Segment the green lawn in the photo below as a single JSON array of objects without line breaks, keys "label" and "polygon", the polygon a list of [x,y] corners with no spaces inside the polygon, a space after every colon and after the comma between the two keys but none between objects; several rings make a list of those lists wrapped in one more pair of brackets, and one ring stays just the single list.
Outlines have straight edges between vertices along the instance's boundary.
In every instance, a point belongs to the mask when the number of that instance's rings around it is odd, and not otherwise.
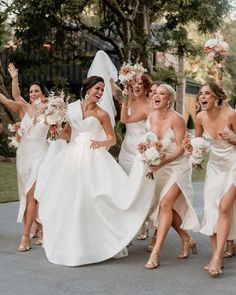
[{"label": "green lawn", "polygon": [[[16,167],[15,163],[7,162],[0,162],[0,203],[1,203],[19,200],[18,199],[17,183],[16,174]],[[203,167],[204,165],[204,169],[200,171],[195,171],[197,170],[193,169],[193,182],[197,182],[202,181],[204,180],[205,172],[205,168],[207,161],[205,161]]]},{"label": "green lawn", "polygon": [[18,199],[17,183],[16,174],[16,167],[15,163],[7,162],[0,162],[0,203],[19,200]]}]

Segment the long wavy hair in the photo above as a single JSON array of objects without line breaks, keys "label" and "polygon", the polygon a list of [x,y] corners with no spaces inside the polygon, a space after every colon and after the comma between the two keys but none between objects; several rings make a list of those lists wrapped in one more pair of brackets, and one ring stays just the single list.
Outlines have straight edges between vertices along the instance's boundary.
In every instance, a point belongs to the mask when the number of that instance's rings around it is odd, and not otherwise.
[{"label": "long wavy hair", "polygon": [[201,90],[204,86],[208,86],[210,89],[213,95],[216,99],[218,99],[217,105],[222,105],[222,104],[227,98],[227,96],[223,88],[218,85],[217,83],[213,82],[205,82],[200,88],[197,96],[197,100],[199,100],[199,98]]}]

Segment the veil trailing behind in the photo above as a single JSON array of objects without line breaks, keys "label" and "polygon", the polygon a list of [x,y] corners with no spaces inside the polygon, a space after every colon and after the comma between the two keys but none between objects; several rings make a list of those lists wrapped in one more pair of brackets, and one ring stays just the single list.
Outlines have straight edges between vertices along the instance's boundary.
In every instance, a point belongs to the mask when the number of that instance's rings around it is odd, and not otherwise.
[{"label": "veil trailing behind", "polygon": [[100,50],[96,53],[96,54],[88,72],[87,77],[94,76],[94,75],[102,77],[104,80],[105,86],[103,95],[100,102],[99,101],[99,106],[103,109],[110,115],[111,121],[113,128],[115,125],[115,121],[116,111],[115,106],[113,100],[111,85],[110,80],[113,79],[115,83],[118,79],[118,72],[115,66],[112,62],[110,58],[104,51]]}]

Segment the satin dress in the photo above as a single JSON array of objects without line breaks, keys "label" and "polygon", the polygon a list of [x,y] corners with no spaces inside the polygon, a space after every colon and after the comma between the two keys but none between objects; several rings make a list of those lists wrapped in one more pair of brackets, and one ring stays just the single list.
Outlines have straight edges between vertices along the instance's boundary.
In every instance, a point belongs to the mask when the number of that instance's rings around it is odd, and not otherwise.
[{"label": "satin dress", "polygon": [[[211,236],[217,233],[217,224],[219,215],[218,210],[220,202],[225,193],[229,190],[232,185],[236,186],[236,146],[233,145],[222,139],[215,139],[209,134],[204,127],[204,136],[206,140],[210,143],[210,152],[205,179],[203,199],[204,199],[204,209],[200,232],[206,235]],[[236,201],[232,208],[232,219],[230,231],[227,239],[230,240],[236,239]]]},{"label": "satin dress", "polygon": [[[153,221],[154,226],[158,227],[159,217],[159,211],[160,203],[166,194],[174,184],[177,184],[181,192],[180,196],[175,202],[173,208],[180,216],[182,221],[181,228],[185,230],[199,231],[199,224],[197,216],[192,204],[192,200],[193,192],[191,178],[192,171],[192,167],[189,159],[182,155],[177,159],[165,165],[155,172],[154,171],[155,193],[154,202],[152,207],[149,213],[149,218]],[[165,151],[164,151],[167,156],[175,151],[177,146],[175,141],[173,129],[168,128],[163,137],[160,141],[164,141],[168,138],[170,142],[166,147]],[[150,129],[149,125],[147,129]]]},{"label": "satin dress", "polygon": [[44,249],[49,262],[69,266],[74,266],[99,262],[113,257],[129,244],[140,228],[151,206],[155,188],[152,181],[145,177],[145,165],[139,160],[136,164],[137,173],[129,179],[124,171],[110,154],[105,147],[97,149],[90,149],[91,139],[99,139],[103,130],[102,126],[96,117],[91,116],[84,118],[81,107],[81,102],[77,101],[68,106],[68,118],[72,131],[71,139],[68,145],[55,155],[54,160],[49,164],[47,161],[47,167],[41,166],[35,192],[35,196],[39,203],[39,216],[42,222],[44,231]]},{"label": "satin dress", "polygon": [[[138,145],[141,141],[142,136],[147,132],[146,122],[147,121],[143,120],[138,122],[132,123],[127,123],[126,126],[126,131],[124,139],[122,143],[120,152],[118,157],[118,161],[120,165],[126,173],[128,176],[134,163],[137,155],[137,147]],[[129,110],[129,115],[130,113],[130,108]]]},{"label": "satin dress", "polygon": [[39,123],[33,124],[31,118],[27,112],[26,112],[21,122],[21,128],[23,131],[23,135],[19,143],[16,155],[17,178],[18,182],[18,192],[20,204],[17,222],[22,222],[24,215],[27,201],[26,196],[29,191],[37,179],[39,168],[46,154],[48,147],[47,141],[46,140],[48,131],[48,127],[43,123]]}]

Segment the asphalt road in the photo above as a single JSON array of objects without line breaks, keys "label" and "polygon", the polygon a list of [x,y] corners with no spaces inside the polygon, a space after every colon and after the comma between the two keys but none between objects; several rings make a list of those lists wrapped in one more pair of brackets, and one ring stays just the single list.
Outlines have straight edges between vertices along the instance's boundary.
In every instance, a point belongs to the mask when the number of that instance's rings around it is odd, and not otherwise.
[{"label": "asphalt road", "polygon": [[[98,295],[102,294],[113,295],[127,295],[148,295],[152,294],[159,295],[206,295],[236,295],[236,256],[229,259],[225,259],[225,268],[221,277],[216,279],[211,278],[203,269],[203,265],[209,260],[210,254],[210,243],[208,237],[202,235],[198,233],[192,233],[193,237],[198,241],[198,254],[192,255],[186,259],[179,259],[176,257],[181,247],[180,239],[172,229],[168,235],[161,254],[161,265],[158,269],[152,270],[145,270],[144,265],[148,258],[148,253],[146,249],[150,239],[143,241],[134,241],[134,245],[129,248],[129,256],[121,259],[113,259],[97,264],[80,267],[65,267],[51,264],[46,259],[43,248],[33,245],[32,250],[24,253],[20,253],[16,250],[20,239],[21,225],[15,222],[18,209],[18,203],[0,204],[0,295],[73,295],[84,295],[91,294]],[[202,210],[202,183],[198,183],[193,185],[195,193],[194,200],[194,205],[200,218]]]}]

